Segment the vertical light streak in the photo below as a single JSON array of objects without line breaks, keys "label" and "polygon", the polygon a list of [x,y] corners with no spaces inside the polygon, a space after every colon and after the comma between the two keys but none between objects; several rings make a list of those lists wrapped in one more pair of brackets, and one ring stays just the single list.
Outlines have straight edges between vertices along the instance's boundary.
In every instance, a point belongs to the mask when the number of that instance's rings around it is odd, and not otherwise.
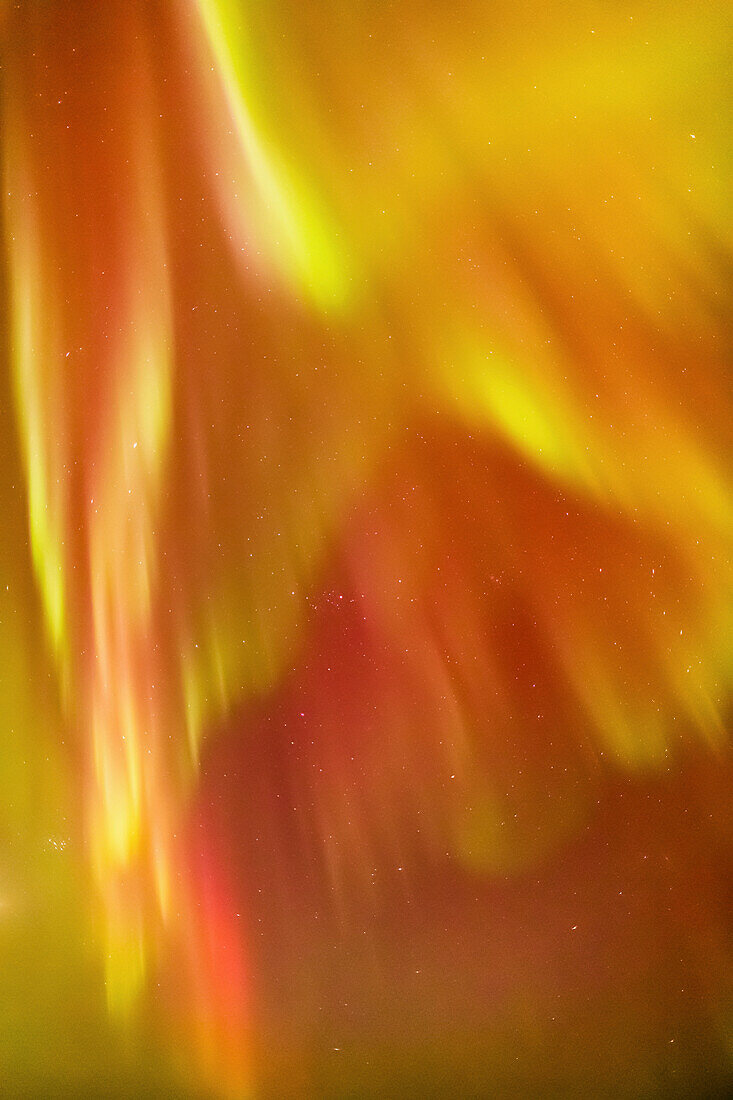
[{"label": "vertical light streak", "polygon": [[[106,25],[80,8],[67,16],[50,8],[20,17],[6,104],[7,147],[5,188],[12,295],[13,365],[29,496],[31,545],[49,633],[65,688],[68,718],[79,731],[85,758],[89,848],[107,941],[107,989],[112,1011],[129,1013],[144,982],[150,929],[157,921],[146,893],[157,891],[159,920],[169,893],[171,832],[176,800],[169,773],[178,752],[165,703],[154,682],[160,663],[153,614],[158,568],[156,540],[170,426],[172,334],[153,82],[136,8],[120,12]],[[75,73],[73,88],[67,85],[70,67]]]},{"label": "vertical light streak", "polygon": [[[268,103],[267,85],[260,60],[248,29],[250,5],[227,0],[196,0],[201,20],[216,63],[216,70],[234,123],[245,164],[244,172],[249,174],[254,186],[249,210],[242,197],[231,200],[232,176],[242,178],[243,170],[236,160],[223,159],[219,189],[231,224],[240,239],[245,221],[255,226],[255,234],[269,253],[275,270],[281,269],[296,293],[302,289],[321,310],[342,307],[348,297],[350,277],[346,257],[327,209],[303,171],[288,161],[286,150],[278,146],[272,125],[268,128],[263,122]],[[262,86],[257,83],[258,72]]]}]

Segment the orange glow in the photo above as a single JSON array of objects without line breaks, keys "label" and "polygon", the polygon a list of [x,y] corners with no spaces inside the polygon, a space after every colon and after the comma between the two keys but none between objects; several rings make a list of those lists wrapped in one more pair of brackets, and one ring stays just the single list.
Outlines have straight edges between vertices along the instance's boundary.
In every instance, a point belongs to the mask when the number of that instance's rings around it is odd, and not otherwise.
[{"label": "orange glow", "polygon": [[0,766],[0,965],[10,975],[0,1005],[0,1061],[19,1090],[97,1095],[114,1078],[127,1095],[302,1096],[462,1094],[667,1095],[723,1089],[733,1071],[728,908],[733,497],[731,475],[729,138],[724,120],[727,22],[722,7],[681,3],[351,4],[202,0],[42,3],[0,4],[3,63],[3,307],[2,497],[8,532],[0,551],[0,669],[5,756]]}]

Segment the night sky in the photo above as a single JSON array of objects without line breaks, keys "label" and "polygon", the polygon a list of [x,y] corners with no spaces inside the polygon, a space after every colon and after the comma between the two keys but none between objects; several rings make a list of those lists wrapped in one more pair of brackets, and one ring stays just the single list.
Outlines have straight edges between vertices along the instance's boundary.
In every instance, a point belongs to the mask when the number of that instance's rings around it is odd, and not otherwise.
[{"label": "night sky", "polygon": [[432,0],[0,0],[0,514],[0,1095],[12,1097],[168,1097],[186,1100],[715,1098],[733,1092],[733,486],[732,482],[730,28],[725,5],[670,0],[518,3]]}]

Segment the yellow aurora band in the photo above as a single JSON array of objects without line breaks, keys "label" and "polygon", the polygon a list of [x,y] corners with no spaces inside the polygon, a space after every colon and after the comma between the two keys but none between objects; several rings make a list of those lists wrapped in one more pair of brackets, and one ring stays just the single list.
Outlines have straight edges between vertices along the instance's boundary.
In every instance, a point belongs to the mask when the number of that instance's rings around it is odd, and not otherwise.
[{"label": "yellow aurora band", "polygon": [[[39,1071],[16,1052],[40,1042],[8,999],[5,1058],[23,1088],[44,1078],[98,1087],[120,1034],[132,1035],[131,1089],[186,1088],[192,1072],[217,1095],[272,1094],[269,1045],[279,1025],[270,1000],[258,1016],[257,930],[246,908],[234,837],[213,810],[232,781],[217,763],[217,741],[265,739],[277,721],[314,722],[297,766],[326,775],[304,828],[344,929],[368,921],[364,902],[381,857],[400,865],[416,820],[422,846],[488,887],[563,859],[613,782],[683,784],[688,765],[727,774],[732,653],[729,325],[730,147],[724,111],[727,23],[724,7],[686,3],[400,4],[215,1],[27,3],[1,5],[6,348],[15,427],[6,433],[7,577],[0,652],[5,669],[3,831],[60,850],[68,870],[49,879],[64,951],[84,955],[87,1008],[99,1053],[84,1079],[57,1046]],[[729,1058],[732,1023],[721,984],[720,914],[685,950],[704,958],[703,1001],[717,1042]],[[311,1066],[306,1027],[289,1021],[281,1071],[298,1094],[338,1095],[339,1079]],[[518,1019],[542,1011],[518,979],[507,996]],[[488,1074],[512,1084],[499,1039],[482,1057]],[[82,908],[103,978],[72,930]],[[28,540],[13,527],[21,466]],[[525,1081],[542,1090],[543,1057],[534,1051]],[[397,938],[364,977],[378,987]],[[369,671],[349,665],[358,628]],[[343,644],[328,648],[334,615],[346,623]],[[0,895],[0,925],[23,915]],[[366,761],[356,779],[339,743]],[[241,772],[241,804],[261,804]],[[33,825],[33,798],[56,810]],[[700,1071],[692,1055],[678,1069],[686,1082]],[[94,983],[105,990],[106,1011],[92,1009]],[[147,1079],[147,1042],[162,1068]],[[643,1043],[631,1094],[647,1072]],[[702,805],[719,797],[700,779]]]}]

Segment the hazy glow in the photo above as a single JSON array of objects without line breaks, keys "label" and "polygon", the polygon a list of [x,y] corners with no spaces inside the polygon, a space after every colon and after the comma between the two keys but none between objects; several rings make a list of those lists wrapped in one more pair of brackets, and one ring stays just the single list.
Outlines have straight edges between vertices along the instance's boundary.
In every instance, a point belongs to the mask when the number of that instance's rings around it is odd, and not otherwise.
[{"label": "hazy glow", "polygon": [[0,992],[0,1058],[21,1088],[92,1091],[114,1075],[131,1094],[210,1089],[214,1095],[396,1095],[424,1079],[511,1097],[565,1082],[568,1095],[593,1095],[600,1066],[609,1089],[719,1088],[730,1068],[728,871],[733,585],[729,351],[730,155],[724,115],[727,22],[722,8],[692,4],[254,3],[249,0],[44,4],[2,5],[5,379],[1,492],[8,532],[0,551],[0,692],[4,751],[0,774],[0,966],[10,973],[7,997]]}]

